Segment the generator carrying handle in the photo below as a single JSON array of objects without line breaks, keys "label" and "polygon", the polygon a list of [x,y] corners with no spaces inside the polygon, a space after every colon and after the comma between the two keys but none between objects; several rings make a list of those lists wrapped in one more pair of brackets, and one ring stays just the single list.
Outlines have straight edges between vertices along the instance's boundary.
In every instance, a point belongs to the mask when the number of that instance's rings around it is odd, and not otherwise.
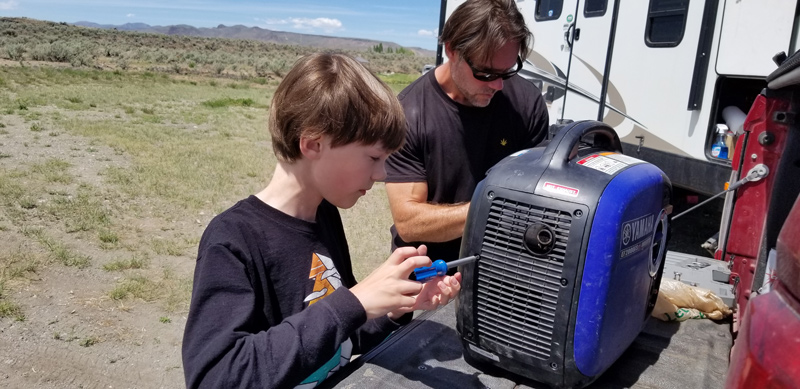
[{"label": "generator carrying handle", "polygon": [[540,160],[546,165],[564,165],[577,156],[579,143],[582,138],[593,133],[595,134],[593,147],[613,152],[622,153],[622,147],[618,136],[615,131],[611,127],[604,123],[591,120],[570,123],[556,133],[553,138],[546,147]]}]

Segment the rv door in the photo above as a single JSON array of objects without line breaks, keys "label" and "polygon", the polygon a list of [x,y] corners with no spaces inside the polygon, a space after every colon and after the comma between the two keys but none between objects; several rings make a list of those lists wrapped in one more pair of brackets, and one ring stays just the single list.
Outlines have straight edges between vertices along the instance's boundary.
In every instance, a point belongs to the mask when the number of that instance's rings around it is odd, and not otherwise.
[{"label": "rv door", "polygon": [[[615,0],[540,0],[536,1],[520,0],[518,4],[534,36],[533,49],[528,58],[531,77],[543,80],[543,91],[550,108],[551,122],[560,119],[595,119],[602,120],[603,116],[597,117],[594,113],[600,112],[601,102],[605,101],[604,90],[604,78],[606,74],[606,61],[612,53],[613,43],[610,39],[613,25],[613,12]],[[586,116],[589,111],[592,115]]]}]

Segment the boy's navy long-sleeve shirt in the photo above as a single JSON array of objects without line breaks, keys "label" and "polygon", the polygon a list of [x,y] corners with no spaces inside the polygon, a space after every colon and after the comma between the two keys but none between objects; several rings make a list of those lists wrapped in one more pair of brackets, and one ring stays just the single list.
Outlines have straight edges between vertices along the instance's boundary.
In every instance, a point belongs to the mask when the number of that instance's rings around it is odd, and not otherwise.
[{"label": "boy's navy long-sleeve shirt", "polygon": [[348,289],[356,284],[339,211],[326,200],[319,206],[315,222],[309,222],[289,216],[269,206],[253,195],[214,218],[207,228],[200,242],[190,309],[184,335],[182,354],[187,387],[312,387],[349,361],[350,356],[366,352],[384,339],[400,325],[385,317],[368,321],[363,306]]}]

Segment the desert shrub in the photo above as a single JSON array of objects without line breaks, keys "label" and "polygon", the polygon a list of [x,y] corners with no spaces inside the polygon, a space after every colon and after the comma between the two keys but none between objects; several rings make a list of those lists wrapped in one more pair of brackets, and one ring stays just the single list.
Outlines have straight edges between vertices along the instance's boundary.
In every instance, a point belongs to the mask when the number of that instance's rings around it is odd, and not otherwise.
[{"label": "desert shrub", "polygon": [[4,47],[3,51],[5,55],[5,58],[12,60],[22,60],[26,51],[24,46],[19,44],[11,44]]},{"label": "desert shrub", "polygon": [[281,78],[288,69],[287,62],[285,59],[274,59],[269,62],[269,68],[272,73]]},{"label": "desert shrub", "polygon": [[[110,58],[109,64],[116,65],[117,69],[150,70],[159,72],[206,73],[244,78],[253,75],[261,78],[282,77],[298,57],[322,49],[311,47],[280,44],[251,40],[178,36],[150,33],[88,28],[21,18],[0,18],[0,57],[16,60],[28,59],[42,61],[69,63],[75,66],[91,66],[99,58]],[[389,47],[384,43],[385,50],[379,53],[367,48],[362,51],[344,51],[351,55],[367,59],[367,66],[376,73],[399,72],[418,73],[424,64],[433,62],[432,58],[415,55],[410,50],[400,47]],[[181,64],[180,68],[173,64]]]}]

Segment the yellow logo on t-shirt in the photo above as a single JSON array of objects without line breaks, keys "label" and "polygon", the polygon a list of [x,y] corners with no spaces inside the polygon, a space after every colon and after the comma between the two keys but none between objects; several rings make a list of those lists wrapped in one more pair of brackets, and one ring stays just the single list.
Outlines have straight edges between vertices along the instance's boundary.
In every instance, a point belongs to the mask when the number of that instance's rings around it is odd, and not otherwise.
[{"label": "yellow logo on t-shirt", "polygon": [[507,140],[505,139],[501,139],[500,143],[502,147],[503,146],[506,146],[507,144]]},{"label": "yellow logo on t-shirt", "polygon": [[334,266],[332,259],[320,254],[314,253],[312,257],[312,267],[309,275],[309,279],[314,279],[315,281],[312,293],[305,298],[303,302],[307,302],[311,305],[328,295],[341,286],[341,277]]}]

